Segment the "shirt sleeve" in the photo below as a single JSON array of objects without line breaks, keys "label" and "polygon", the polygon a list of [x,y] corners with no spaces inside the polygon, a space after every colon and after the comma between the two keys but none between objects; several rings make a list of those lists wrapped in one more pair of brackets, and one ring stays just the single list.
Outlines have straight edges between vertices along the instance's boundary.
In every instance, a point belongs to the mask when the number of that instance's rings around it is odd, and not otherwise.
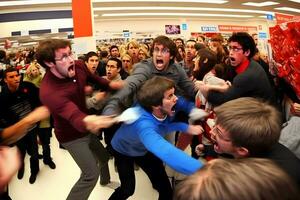
[{"label": "shirt sleeve", "polygon": [[127,100],[130,99],[134,99],[134,96],[142,84],[151,77],[151,73],[150,69],[147,65],[143,63],[138,63],[140,64],[137,64],[133,72],[133,74],[127,77],[126,82],[124,88],[116,92],[116,94],[112,95],[109,100],[107,105],[104,107],[103,114],[106,115],[118,114],[122,112],[121,107],[125,107],[132,106],[127,104],[134,103]]},{"label": "shirt sleeve", "polygon": [[186,175],[192,174],[204,165],[199,161],[191,157],[167,141],[157,132],[159,130],[149,121],[145,121],[147,122],[137,124],[139,136],[146,149],[151,152],[159,158],[169,166],[175,170]]}]

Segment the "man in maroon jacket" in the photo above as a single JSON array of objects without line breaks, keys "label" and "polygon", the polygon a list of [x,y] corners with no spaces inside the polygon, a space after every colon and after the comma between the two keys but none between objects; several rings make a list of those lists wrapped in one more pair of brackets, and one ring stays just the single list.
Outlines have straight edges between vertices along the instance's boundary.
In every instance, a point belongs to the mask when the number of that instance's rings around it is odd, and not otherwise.
[{"label": "man in maroon jacket", "polygon": [[100,128],[105,128],[111,125],[114,121],[112,117],[106,116],[86,115],[87,111],[85,101],[85,94],[84,90],[87,80],[98,83],[102,90],[106,90],[110,87],[116,89],[121,86],[120,82],[111,83],[103,78],[91,74],[85,66],[83,62],[75,61],[72,55],[71,46],[70,42],[66,40],[54,39],[42,41],[39,45],[36,54],[37,61],[46,69],[46,73],[42,82],[40,90],[40,98],[43,104],[47,106],[51,113],[54,119],[54,123],[55,133],[58,140],[69,152],[81,170],[81,175],[79,179],[72,189],[67,198],[69,200],[84,200],[88,198],[94,187],[98,179],[100,170],[98,165],[99,155],[95,156],[95,150],[89,147],[95,138],[90,132],[97,133]]}]

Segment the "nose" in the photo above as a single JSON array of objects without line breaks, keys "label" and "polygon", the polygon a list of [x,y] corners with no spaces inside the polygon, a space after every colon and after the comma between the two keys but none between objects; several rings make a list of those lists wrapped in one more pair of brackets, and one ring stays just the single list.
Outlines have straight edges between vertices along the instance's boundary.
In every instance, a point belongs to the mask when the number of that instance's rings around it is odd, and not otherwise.
[{"label": "nose", "polygon": [[174,102],[177,102],[178,98],[175,94],[174,97]]}]

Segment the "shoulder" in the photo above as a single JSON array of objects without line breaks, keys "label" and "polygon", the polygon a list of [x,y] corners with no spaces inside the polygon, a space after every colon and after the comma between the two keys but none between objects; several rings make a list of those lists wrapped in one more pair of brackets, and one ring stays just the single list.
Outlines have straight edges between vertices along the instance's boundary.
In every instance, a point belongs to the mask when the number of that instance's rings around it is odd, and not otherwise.
[{"label": "shoulder", "polygon": [[26,81],[24,81],[23,83],[22,81],[21,88],[24,88],[32,90],[37,90],[38,89],[33,83]]}]

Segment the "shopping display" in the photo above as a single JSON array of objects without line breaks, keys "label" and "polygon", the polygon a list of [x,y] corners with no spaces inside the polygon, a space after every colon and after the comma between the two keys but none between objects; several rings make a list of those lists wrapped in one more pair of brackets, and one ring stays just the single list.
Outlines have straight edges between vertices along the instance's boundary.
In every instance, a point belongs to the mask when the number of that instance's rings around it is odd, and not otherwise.
[{"label": "shopping display", "polygon": [[300,21],[294,21],[292,22],[284,23],[271,28],[270,29],[270,42],[272,49],[273,58],[276,63],[276,69],[279,77],[284,78],[293,88],[295,92],[300,100],[300,42],[299,37],[300,39]]}]

